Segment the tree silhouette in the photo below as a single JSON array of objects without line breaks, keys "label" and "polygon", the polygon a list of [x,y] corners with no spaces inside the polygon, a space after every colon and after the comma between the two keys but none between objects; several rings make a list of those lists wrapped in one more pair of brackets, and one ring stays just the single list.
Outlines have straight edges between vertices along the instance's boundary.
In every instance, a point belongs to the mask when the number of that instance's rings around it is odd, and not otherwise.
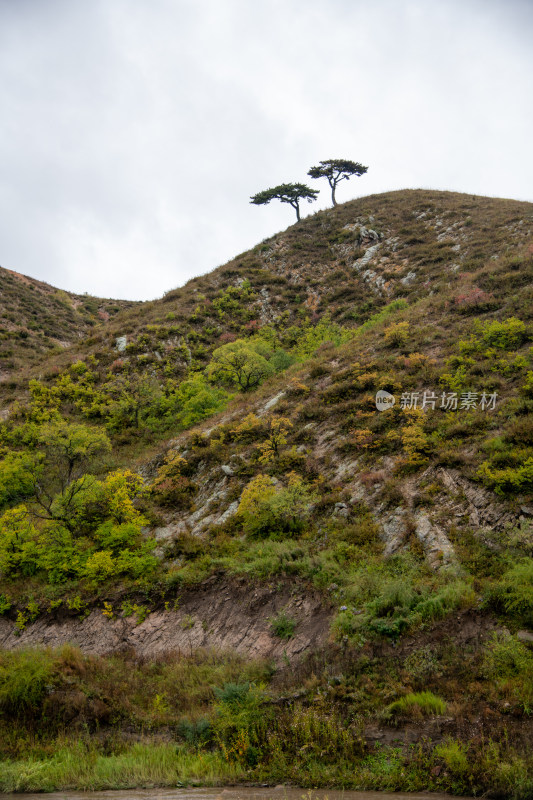
[{"label": "tree silhouette", "polygon": [[343,159],[334,159],[330,160],[321,161],[319,166],[312,167],[307,174],[314,179],[324,177],[327,179],[332,191],[332,200],[333,206],[337,205],[335,194],[336,187],[339,182],[344,179],[348,180],[352,175],[361,176],[367,172],[368,167],[364,166],[357,162]]},{"label": "tree silhouette", "polygon": [[300,221],[299,201],[306,198],[309,203],[315,200],[319,192],[310,188],[307,185],[299,183],[288,183],[279,185],[275,187],[264,190],[251,197],[250,202],[258,205],[267,204],[274,199],[278,199],[283,203],[289,203],[296,211],[297,220]]}]

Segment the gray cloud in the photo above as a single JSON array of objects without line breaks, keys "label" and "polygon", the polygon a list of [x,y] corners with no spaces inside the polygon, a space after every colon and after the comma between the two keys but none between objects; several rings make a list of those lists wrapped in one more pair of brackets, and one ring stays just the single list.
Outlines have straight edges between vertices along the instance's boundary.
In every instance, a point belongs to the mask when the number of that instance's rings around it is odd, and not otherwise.
[{"label": "gray cloud", "polygon": [[[306,170],[322,158],[349,157],[370,165],[368,175],[342,184],[339,200],[390,189],[423,186],[532,200],[533,170],[530,156],[532,55],[529,40],[533,19],[531,3],[488,0],[409,1],[289,0],[113,0],[0,0],[0,263],[67,289],[116,297],[152,298],[219,264],[294,221],[291,208],[277,204],[256,208],[247,201],[252,193],[280,182],[306,179]],[[317,203],[304,209],[306,214],[328,205],[328,192],[323,190]]]}]

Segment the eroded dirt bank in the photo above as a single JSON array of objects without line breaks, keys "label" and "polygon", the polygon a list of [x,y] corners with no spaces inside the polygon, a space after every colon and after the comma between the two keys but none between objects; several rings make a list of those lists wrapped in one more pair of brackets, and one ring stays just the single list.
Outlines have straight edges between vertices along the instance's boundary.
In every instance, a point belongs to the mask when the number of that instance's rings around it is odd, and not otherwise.
[{"label": "eroded dirt bank", "polygon": [[[297,657],[324,645],[328,638],[332,609],[325,606],[324,601],[318,594],[288,581],[254,585],[244,580],[229,580],[214,576],[200,585],[177,593],[174,598],[152,612],[139,624],[134,614],[127,617],[105,615],[103,606],[96,607],[84,618],[60,614],[44,616],[27,625],[23,631],[17,631],[14,620],[0,617],[0,647],[9,649],[38,645],[57,647],[69,642],[87,653],[102,654],[133,647],[137,655],[147,657],[173,651],[188,654],[199,648],[213,648],[219,650],[233,650],[253,658],[271,658],[277,661],[285,657]],[[273,632],[272,621],[281,611],[296,622],[294,634],[289,640],[281,638]]]}]

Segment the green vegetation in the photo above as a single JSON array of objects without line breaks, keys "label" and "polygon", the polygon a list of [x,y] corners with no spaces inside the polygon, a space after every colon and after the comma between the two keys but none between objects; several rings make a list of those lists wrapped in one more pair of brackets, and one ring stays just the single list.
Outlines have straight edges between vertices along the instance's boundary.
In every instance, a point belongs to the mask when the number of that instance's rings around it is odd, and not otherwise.
[{"label": "green vegetation", "polygon": [[526,625],[533,626],[533,558],[528,558],[521,560],[505,572],[500,579],[491,586],[488,592],[489,602],[498,609],[515,618]]},{"label": "green vegetation", "polygon": [[50,758],[15,761],[0,764],[0,790],[4,792],[26,792],[76,789],[82,791],[99,791],[108,789],[184,785],[208,785],[233,784],[244,778],[244,772],[238,764],[228,762],[219,752],[198,753],[180,748],[173,744],[149,743],[137,743],[111,755],[101,753],[89,744],[71,743],[58,750]]},{"label": "green vegetation", "polygon": [[288,484],[284,489],[274,485],[268,476],[260,474],[255,477],[243,491],[239,505],[238,512],[243,521],[243,529],[252,537],[259,537],[282,538],[285,533],[296,533],[302,530],[309,515],[313,497],[309,489],[295,472],[288,476]]},{"label": "green vegetation", "polygon": [[523,321],[514,317],[512,317],[503,321],[495,320],[482,324],[480,323],[476,326],[481,336],[481,340],[484,345],[496,347],[505,350],[514,350],[520,346],[528,337],[525,325]]},{"label": "green vegetation", "polygon": [[272,630],[274,635],[282,639],[289,639],[293,637],[296,627],[296,621],[282,611],[276,617],[272,619]]},{"label": "green vegetation", "polygon": [[[197,652],[193,657],[175,656],[143,664],[125,656],[102,657],[84,656],[76,649],[65,647],[58,651],[21,651],[0,656],[0,696],[4,699],[6,688],[17,702],[0,703],[0,789],[4,791],[99,790],[113,788],[189,785],[217,785],[247,781],[275,783],[281,776],[302,787],[341,785],[347,788],[462,793],[495,790],[502,796],[526,800],[532,788],[531,755],[521,755],[508,743],[483,738],[463,740],[454,733],[434,747],[427,739],[403,748],[368,744],[364,736],[364,721],[376,713],[397,732],[404,717],[412,725],[424,715],[450,714],[449,704],[430,689],[407,694],[390,704],[390,694],[400,694],[402,682],[412,680],[409,671],[392,671],[388,652],[337,651],[299,665],[297,675],[292,668],[273,670],[264,665],[221,654]],[[468,707],[467,695],[479,690],[479,677],[472,674],[468,685],[457,686],[457,667],[472,669],[477,655],[454,650],[437,638],[434,644],[440,671],[425,671],[424,680],[447,695],[453,703]],[[508,680],[526,679],[530,665],[515,643],[495,641],[489,644],[483,668],[509,698]],[[294,699],[286,696],[303,683],[304,688]],[[89,734],[95,728],[101,732],[97,738]]]},{"label": "green vegetation", "polygon": [[266,378],[274,373],[275,369],[272,363],[264,357],[268,352],[268,348],[265,343],[258,342],[255,347],[243,341],[238,340],[227,344],[215,350],[209,368],[209,376],[214,379],[218,379],[231,386],[237,385],[242,391],[248,391],[256,387]]},{"label": "green vegetation", "polygon": [[[139,476],[129,471],[118,471],[108,474],[104,480],[85,475],[69,483],[64,491],[36,505],[46,513],[34,512],[23,505],[7,510],[0,519],[0,568],[4,577],[12,581],[29,576],[55,585],[74,580],[86,581],[88,589],[104,580],[120,575],[128,575],[137,579],[153,571],[157,562],[151,553],[153,545],[141,536],[141,529],[144,519],[134,506],[133,501],[141,492],[142,482]],[[41,524],[35,526],[32,516]]]},{"label": "green vegetation", "polygon": [[444,714],[446,710],[446,703],[440,698],[436,696],[430,691],[415,693],[410,693],[389,705],[386,711],[391,715],[425,715]]}]

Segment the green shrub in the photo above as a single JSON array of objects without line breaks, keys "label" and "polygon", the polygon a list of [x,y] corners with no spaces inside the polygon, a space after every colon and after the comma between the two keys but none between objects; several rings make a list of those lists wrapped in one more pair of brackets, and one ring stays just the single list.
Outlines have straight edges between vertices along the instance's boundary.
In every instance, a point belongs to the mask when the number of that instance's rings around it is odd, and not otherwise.
[{"label": "green shrub", "polygon": [[157,418],[164,416],[167,421],[166,428],[170,427],[186,429],[195,425],[204,419],[222,410],[226,405],[231,395],[227,392],[208,383],[203,374],[195,373],[180,383],[178,387],[160,400],[155,410],[156,411],[154,425],[156,425]]},{"label": "green shrub", "polygon": [[224,684],[221,688],[215,688],[215,695],[219,703],[233,710],[237,711],[246,706],[250,700],[250,694],[253,688],[253,684],[247,682],[239,684],[229,682]]},{"label": "green shrub", "polygon": [[0,615],[1,615],[7,612],[12,606],[12,604],[10,600],[7,595],[1,593],[0,598]]},{"label": "green shrub", "polygon": [[483,663],[483,671],[488,678],[497,679],[521,676],[533,676],[533,653],[521,642],[515,636],[494,634],[485,651]]},{"label": "green shrub", "polygon": [[97,528],[92,537],[96,542],[99,548],[103,550],[108,550],[115,555],[120,555],[127,548],[140,544],[141,532],[141,527],[139,523],[133,522],[126,522],[122,524],[116,524],[112,520],[108,520]]},{"label": "green shrub", "polygon": [[261,537],[274,536],[280,537],[283,533],[294,533],[302,530],[306,520],[309,516],[311,507],[314,497],[310,490],[296,473],[290,473],[287,487],[282,488],[278,485],[274,485],[270,477],[262,474],[255,477],[245,488],[241,496],[238,512],[243,522],[244,530],[251,536]]},{"label": "green shrub", "polygon": [[527,398],[533,398],[533,371],[528,371],[524,385],[521,388],[521,394]]},{"label": "green shrub", "polygon": [[495,468],[487,461],[483,462],[478,469],[476,475],[484,484],[492,489],[498,494],[502,495],[513,494],[532,488],[533,488],[533,457],[529,457],[522,465],[515,467],[508,467],[501,469]]},{"label": "green shrub", "polygon": [[210,721],[204,718],[201,718],[195,721],[191,721],[187,719],[183,719],[178,723],[177,730],[178,735],[189,745],[196,747],[202,747],[210,743],[213,735],[213,731]]},{"label": "green shrub", "polygon": [[526,326],[522,321],[514,317],[510,317],[504,321],[493,320],[482,325],[477,326],[484,344],[502,349],[509,350],[518,348],[527,338]]},{"label": "green shrub", "polygon": [[456,740],[450,739],[437,746],[434,751],[435,755],[443,759],[447,767],[454,773],[458,775],[463,775],[468,772],[470,765],[467,752],[467,747],[462,743]]},{"label": "green shrub", "polygon": [[40,539],[38,531],[30,521],[27,508],[21,505],[5,512],[0,519],[0,572],[5,576],[10,578],[33,575],[38,571],[40,564]]},{"label": "green shrub", "polygon": [[[364,742],[351,725],[347,725],[342,713],[332,706],[326,712],[321,705],[308,707],[294,703],[286,710],[279,710],[269,724],[269,734],[266,745],[271,751],[273,756],[282,749],[288,763],[301,763],[303,770],[301,775],[310,777],[309,769],[318,763],[336,765],[346,763],[353,776],[354,762],[364,753]],[[302,796],[310,800],[311,791]]]},{"label": "green shrub", "polygon": [[305,574],[309,564],[309,559],[307,555],[307,549],[300,543],[292,539],[278,541],[269,539],[251,543],[234,556],[224,556],[218,560],[219,565],[231,573],[248,575],[253,578],[264,578],[286,574]]},{"label": "green shrub", "polygon": [[117,566],[110,550],[105,550],[92,553],[87,560],[83,572],[84,577],[87,577],[90,581],[99,582],[106,580],[116,574],[117,570]]},{"label": "green shrub", "polygon": [[217,348],[214,352],[207,371],[208,376],[211,380],[218,381],[230,387],[236,387],[245,392],[257,387],[269,376],[275,372],[275,367],[269,359],[271,352],[267,344],[258,342],[254,343],[243,340],[237,340]]},{"label": "green shrub", "polygon": [[356,329],[358,334],[376,327],[380,323],[386,320],[396,312],[404,309],[408,307],[408,303],[405,299],[401,298],[391,302],[391,303],[385,306],[377,312],[369,317],[363,324]]},{"label": "green shrub", "polygon": [[469,582],[459,579],[451,582],[445,585],[437,591],[430,593],[428,597],[416,604],[415,609],[416,614],[419,614],[423,621],[430,621],[443,618],[449,613],[459,608],[463,608],[468,607],[474,604],[476,600],[476,595],[472,586]]},{"label": "green shrub", "polygon": [[499,580],[489,588],[487,598],[490,605],[503,612],[518,619],[526,625],[533,625],[533,558],[526,558],[505,572]]},{"label": "green shrub", "polygon": [[150,576],[154,571],[159,563],[158,559],[152,554],[153,545],[153,541],[146,540],[141,546],[134,550],[128,549],[123,550],[116,558],[116,572],[119,574],[124,574],[136,579]]},{"label": "green shrub", "polygon": [[348,611],[340,614],[337,619],[336,629],[346,635],[368,631],[392,638],[397,638],[408,629],[420,624],[442,618],[458,608],[469,606],[475,601],[476,597],[470,583],[457,579],[443,585],[431,587],[419,582],[416,573],[399,576],[366,572],[361,573],[362,583],[367,582],[369,590],[373,596],[367,602],[363,613],[355,615]]},{"label": "green shrub", "polygon": [[59,525],[52,525],[43,532],[39,550],[39,565],[47,574],[47,581],[51,584],[60,584],[70,579],[78,579],[83,568],[82,552],[78,548],[71,533],[65,528]]},{"label": "green shrub", "polygon": [[292,618],[282,611],[276,617],[271,620],[271,625],[274,635],[282,639],[286,639],[287,640],[293,637],[296,626],[296,621]]},{"label": "green shrub", "polygon": [[332,622],[331,629],[335,639],[340,640],[344,639],[353,641],[359,635],[360,621],[352,609],[344,606],[339,611]]},{"label": "green shrub", "polygon": [[262,688],[250,683],[237,684],[233,683],[227,683],[221,688],[215,688],[215,694],[217,701],[214,708],[213,729],[215,737],[225,756],[228,761],[243,761],[247,763],[253,763],[257,757],[257,746],[262,738],[270,716],[264,705],[264,692]]},{"label": "green shrub", "polygon": [[495,684],[506,697],[514,700],[523,710],[527,714],[533,713],[533,653],[521,642],[516,637],[509,635],[499,635],[495,634],[485,649],[482,667],[484,675]]},{"label": "green shrub", "polygon": [[296,360],[295,356],[290,354],[281,348],[274,351],[270,360],[270,362],[273,366],[276,372],[280,372],[285,370],[293,364]]},{"label": "green shrub", "polygon": [[290,336],[292,335],[296,341],[292,350],[293,354],[302,360],[311,357],[324,343],[331,343],[336,347],[352,339],[356,334],[354,329],[341,326],[331,321],[329,315],[325,315],[315,326],[308,325],[304,325],[300,328],[292,328],[286,333]]},{"label": "green shrub", "polygon": [[0,653],[0,709],[7,714],[17,716],[28,713],[38,711],[42,704],[53,678],[53,660],[47,651],[37,650],[20,650]]},{"label": "green shrub", "polygon": [[41,469],[36,456],[32,454],[19,452],[8,452],[0,462],[0,509],[9,504],[17,502],[32,495],[35,490],[35,483],[39,476]]},{"label": "green shrub", "polygon": [[419,596],[414,587],[404,580],[399,579],[386,584],[381,593],[373,600],[368,605],[367,609],[370,614],[375,617],[387,617],[392,615],[400,610],[407,611],[411,609],[415,604]]}]

